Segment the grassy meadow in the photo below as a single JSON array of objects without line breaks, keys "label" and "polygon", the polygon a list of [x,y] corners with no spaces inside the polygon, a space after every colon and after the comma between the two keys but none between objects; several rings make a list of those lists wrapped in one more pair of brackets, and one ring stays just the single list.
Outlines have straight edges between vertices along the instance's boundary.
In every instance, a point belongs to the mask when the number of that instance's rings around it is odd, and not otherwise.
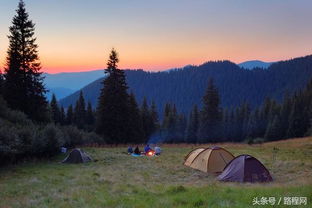
[{"label": "grassy meadow", "polygon": [[[255,145],[226,143],[218,145],[227,149],[236,156],[244,153],[253,155],[261,161],[271,172],[274,182],[265,184],[253,184],[225,183],[217,181],[214,175],[201,172],[182,165],[185,155],[196,146],[188,145],[162,145],[163,153],[160,157],[133,157],[125,154],[126,147],[102,148],[83,148],[97,161],[85,164],[63,164],[59,163],[66,155],[60,155],[48,161],[32,161],[0,169],[0,208],[27,207],[73,207],[77,208],[96,207],[151,207],[155,208],[176,207],[235,207],[239,208],[248,207],[292,207],[288,205],[265,205],[255,206],[251,203],[254,197],[290,197],[295,196],[308,197],[308,205],[303,207],[312,207],[312,137],[307,137]],[[205,147],[210,145],[197,145]],[[279,150],[273,151],[274,147]]]}]

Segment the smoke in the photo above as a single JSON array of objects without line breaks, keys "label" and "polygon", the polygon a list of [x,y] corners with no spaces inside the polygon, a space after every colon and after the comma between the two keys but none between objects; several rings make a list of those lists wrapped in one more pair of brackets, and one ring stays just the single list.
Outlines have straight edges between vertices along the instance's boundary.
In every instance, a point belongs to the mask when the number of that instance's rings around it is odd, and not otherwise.
[{"label": "smoke", "polygon": [[162,138],[162,135],[160,131],[156,131],[158,132],[153,133],[150,137],[147,143],[148,144],[156,144],[163,143],[165,140],[163,136]]}]

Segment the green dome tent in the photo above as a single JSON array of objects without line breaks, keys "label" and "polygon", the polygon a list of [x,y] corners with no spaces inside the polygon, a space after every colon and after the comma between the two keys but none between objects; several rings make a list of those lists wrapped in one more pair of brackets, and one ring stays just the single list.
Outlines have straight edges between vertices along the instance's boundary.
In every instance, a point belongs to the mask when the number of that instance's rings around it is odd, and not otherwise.
[{"label": "green dome tent", "polygon": [[73,150],[72,150],[68,156],[61,162],[64,163],[83,163],[88,162],[92,160],[90,156],[86,154],[83,150],[77,148]]}]

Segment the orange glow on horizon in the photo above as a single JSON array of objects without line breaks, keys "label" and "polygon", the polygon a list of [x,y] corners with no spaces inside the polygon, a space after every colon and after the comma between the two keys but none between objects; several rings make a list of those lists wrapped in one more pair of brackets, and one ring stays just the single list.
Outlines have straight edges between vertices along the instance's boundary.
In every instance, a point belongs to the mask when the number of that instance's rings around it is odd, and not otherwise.
[{"label": "orange glow on horizon", "polygon": [[[158,71],[182,67],[186,65],[199,65],[208,61],[228,60],[237,63],[253,60],[268,62],[279,61],[312,54],[311,44],[312,40],[312,27],[307,27],[312,16],[310,9],[312,5],[312,1],[308,0],[292,1],[248,1],[244,2],[228,1],[135,1],[111,2],[98,0],[90,1],[48,1],[26,0],[26,8],[30,18],[35,24],[35,36],[43,72],[53,73],[86,71],[105,68],[110,51],[113,47],[117,50],[120,59],[119,68],[124,69],[141,69],[149,71]],[[9,42],[7,37],[17,5],[17,1],[5,0],[1,6],[0,19],[0,70],[3,71],[6,53]]]}]

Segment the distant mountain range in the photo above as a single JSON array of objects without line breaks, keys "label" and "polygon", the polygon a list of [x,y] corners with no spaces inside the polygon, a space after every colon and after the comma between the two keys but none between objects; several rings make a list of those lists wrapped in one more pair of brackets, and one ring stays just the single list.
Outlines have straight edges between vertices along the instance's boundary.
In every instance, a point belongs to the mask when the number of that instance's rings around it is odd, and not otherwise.
[{"label": "distant mountain range", "polygon": [[82,72],[62,73],[52,74],[44,73],[45,78],[44,82],[46,86],[46,87],[49,91],[47,94],[47,98],[50,99],[53,93],[56,95],[57,99],[61,99],[69,95],[85,86],[90,83],[100,78],[105,76],[103,68],[102,70],[97,70]]},{"label": "distant mountain range", "polygon": [[[286,92],[291,93],[305,86],[312,77],[312,56],[307,56],[286,61],[277,62],[272,64],[266,69],[257,68],[253,70],[246,70],[231,62],[227,61],[208,62],[199,66],[189,66],[186,68],[178,70],[172,70],[164,72],[146,72],[142,70],[126,70],[127,81],[131,91],[133,91],[140,104],[145,96],[149,101],[154,100],[158,108],[158,112],[162,112],[164,104],[168,102],[174,103],[179,111],[188,113],[194,104],[201,106],[203,96],[207,86],[207,82],[209,78],[213,78],[220,93],[222,106],[228,108],[236,106],[244,102],[248,102],[252,107],[259,106],[267,96],[281,101]],[[95,108],[99,92],[102,87],[102,83],[103,77],[93,82],[82,88],[86,101],[90,101]],[[60,100],[60,104],[66,107],[75,103],[80,92],[78,91]]]},{"label": "distant mountain range", "polygon": [[[82,72],[70,72],[58,73],[54,74],[44,73],[45,79],[45,85],[49,91],[46,95],[49,101],[51,98],[53,93],[55,94],[58,100],[62,99],[87,85],[88,84],[100,78],[105,76],[103,69],[99,70],[94,70]],[[256,67],[267,68],[273,63],[269,63],[255,60],[256,61],[246,61],[237,65],[246,69],[252,69]],[[181,68],[173,68],[164,71],[166,72],[177,71],[175,70],[189,69],[193,67],[193,65],[187,65]]]},{"label": "distant mountain range", "polygon": [[252,61],[248,61],[238,64],[240,67],[247,69],[262,68],[266,69],[273,63],[275,62],[265,62],[257,60],[250,60]]}]

